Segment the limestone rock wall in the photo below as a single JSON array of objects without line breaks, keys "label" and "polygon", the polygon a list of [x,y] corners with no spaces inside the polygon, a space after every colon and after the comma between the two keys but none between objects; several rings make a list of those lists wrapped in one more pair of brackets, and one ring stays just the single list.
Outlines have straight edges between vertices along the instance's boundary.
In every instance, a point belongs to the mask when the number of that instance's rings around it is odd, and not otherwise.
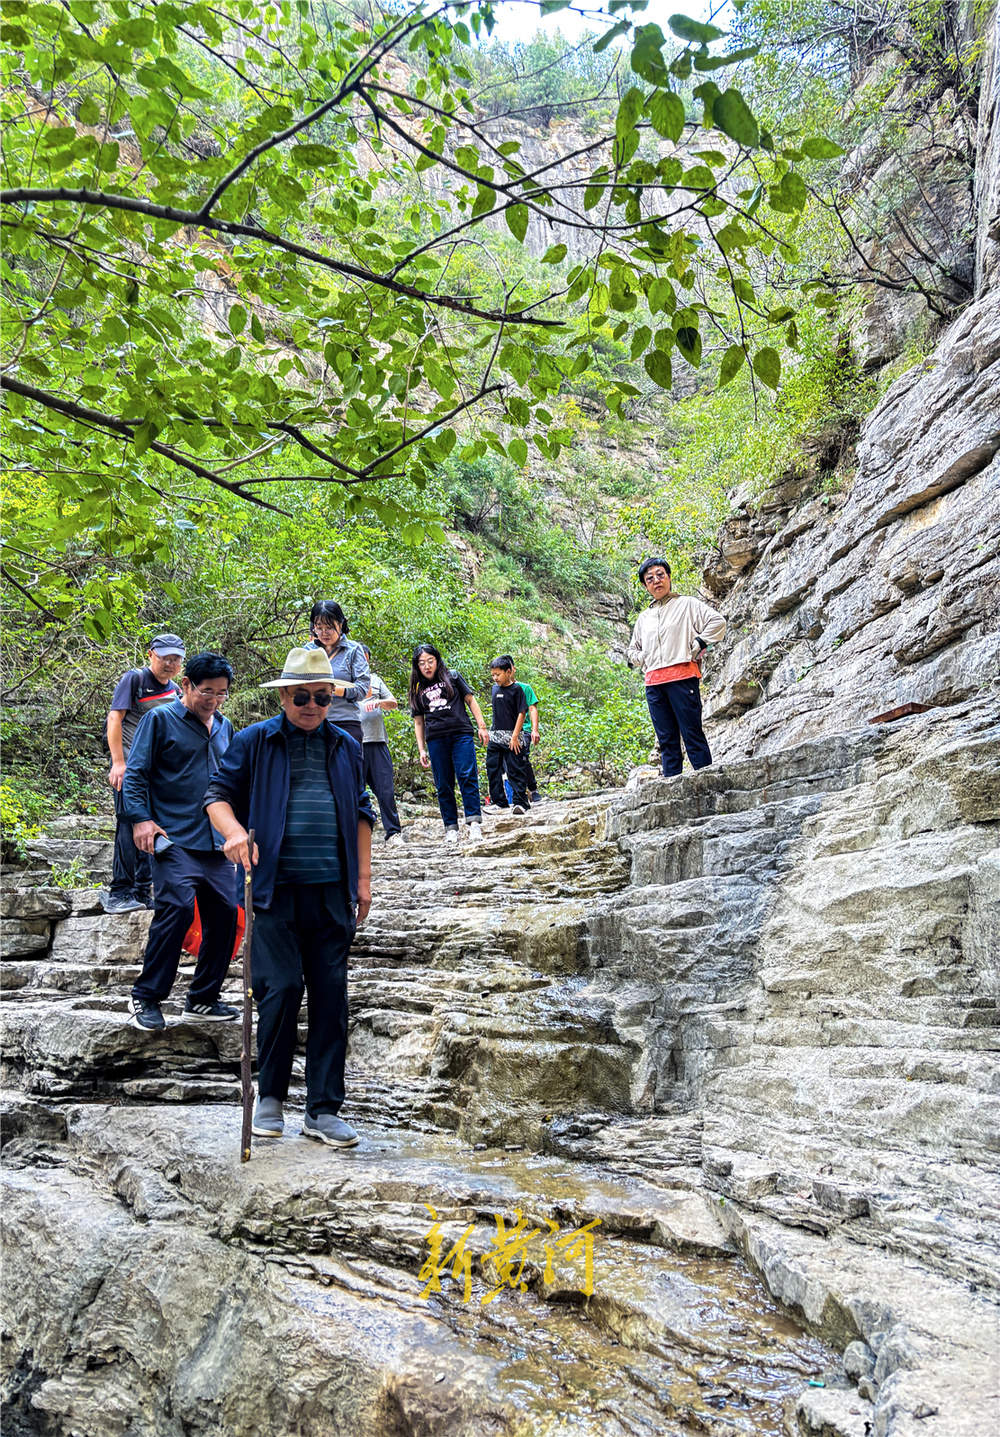
[{"label": "limestone rock wall", "polygon": [[1000,284],[1000,8],[996,8],[992,24],[987,29],[979,104],[979,127],[977,140],[976,195],[977,231],[976,250],[977,295],[981,298]]},{"label": "limestone rock wall", "polygon": [[[699,1182],[731,1203],[732,1229],[775,1286],[824,1319],[842,1347],[855,1343],[861,1391],[874,1395],[876,1432],[978,1433],[997,1400],[973,1369],[995,1362],[1000,1279],[1000,1084],[1000,713],[987,697],[878,728],[861,728],[674,780],[634,781],[609,811],[609,829],[632,855],[632,886],[590,920],[589,949],[595,987],[612,996],[619,1032],[642,1033],[632,1079],[635,1108],[661,1127],[661,1154],[691,1115],[697,1119]],[[802,1271],[786,1286],[781,1275],[795,1232],[824,1237],[805,1249],[842,1274],[807,1298]],[[938,1292],[942,1310],[930,1320],[922,1298],[929,1285]],[[962,1326],[981,1359],[960,1352]],[[613,1151],[629,1149],[619,1129]],[[979,1414],[962,1421],[963,1402]]]},{"label": "limestone rock wall", "polygon": [[723,757],[772,752],[790,743],[844,729],[906,704],[951,704],[987,691],[996,681],[1000,647],[1000,287],[976,302],[946,331],[933,357],[897,380],[865,423],[857,448],[857,473],[847,494],[822,492],[820,481],[792,481],[756,511],[746,510],[732,521],[723,537],[721,564],[705,577],[729,619],[729,632],[711,670],[706,704],[715,751]]},{"label": "limestone rock wall", "polygon": [[728,635],[709,672],[706,708],[716,755],[734,757],[773,752],[787,744],[839,731],[905,705],[954,704],[991,690],[1000,669],[1000,279],[1000,10],[986,22],[975,157],[976,201],[968,247],[976,298],[940,335],[934,353],[896,380],[866,420],[857,445],[855,473],[847,488],[827,487],[825,455],[819,453],[757,502],[748,501],[730,518],[720,538],[719,555],[704,573],[705,586],[729,617]]}]

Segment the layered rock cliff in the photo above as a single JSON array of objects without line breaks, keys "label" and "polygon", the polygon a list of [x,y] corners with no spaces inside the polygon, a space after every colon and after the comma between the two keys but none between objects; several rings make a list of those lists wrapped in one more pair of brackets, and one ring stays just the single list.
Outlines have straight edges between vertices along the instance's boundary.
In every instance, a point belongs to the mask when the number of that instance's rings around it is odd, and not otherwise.
[{"label": "layered rock cliff", "polygon": [[[107,834],[58,832],[34,848],[40,869],[4,894],[5,1430],[48,1437],[190,1437],[212,1433],[482,1434],[815,1434],[832,1437],[979,1437],[996,1425],[1000,1234],[1000,710],[997,703],[1000,396],[995,67],[982,110],[975,302],[947,329],[931,361],[899,379],[864,425],[852,487],[835,493],[800,475],[731,523],[709,582],[731,619],[711,680],[714,767],[670,781],[640,770],[621,794],[540,807],[522,822],[490,814],[483,845],[444,850],[435,820],[408,825],[409,846],[376,853],[375,905],[354,949],[348,1115],[364,1133],[360,1149],[333,1154],[299,1137],[302,1067],[297,1067],[286,1136],[238,1162],[238,1035],[230,1025],[197,1026],[170,1004],[165,1034],[130,1029],[126,1009],[149,917],[102,915],[95,890],[47,887],[50,863],[107,871]],[[501,1216],[547,1235],[598,1224],[589,1294],[582,1256],[551,1265],[541,1240],[487,1303],[487,1274],[477,1260],[470,1301],[450,1265],[438,1291],[426,1289],[433,1213],[445,1242],[488,1254]],[[239,999],[238,963],[225,996]]]},{"label": "layered rock cliff", "polygon": [[975,152],[975,215],[965,243],[975,299],[940,334],[931,356],[896,379],[866,419],[856,446],[856,471],[847,483],[818,461],[790,472],[760,500],[746,498],[723,529],[717,557],[705,573],[705,587],[728,613],[730,631],[713,668],[708,706],[717,752],[729,757],[774,751],[787,744],[845,728],[911,705],[949,705],[993,690],[1000,670],[1000,246],[1000,84],[997,77],[1000,24],[995,16],[987,31]]}]

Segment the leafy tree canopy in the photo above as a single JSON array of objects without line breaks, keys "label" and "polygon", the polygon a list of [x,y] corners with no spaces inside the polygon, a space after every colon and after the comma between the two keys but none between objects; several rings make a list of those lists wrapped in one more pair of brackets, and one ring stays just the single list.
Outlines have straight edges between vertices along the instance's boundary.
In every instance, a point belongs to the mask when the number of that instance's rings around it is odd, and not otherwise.
[{"label": "leafy tree canopy", "polygon": [[[490,3],[424,4],[362,20],[326,0],[149,0],[6,0],[2,94],[4,214],[2,372],[8,495],[3,578],[37,609],[56,619],[81,608],[92,637],[107,635],[127,597],[127,574],[78,564],[81,547],[139,566],[167,558],[180,530],[199,526],[208,505],[239,500],[280,509],[289,487],[331,483],[412,541],[440,533],[423,505],[409,502],[448,455],[471,463],[492,451],[523,466],[530,448],[553,460],[570,438],[545,405],[590,364],[598,340],[624,341],[655,385],[670,388],[675,357],[695,365],[711,352],[725,384],[745,368],[766,386],[777,386],[781,357],[767,327],[794,322],[793,303],[774,314],[759,299],[752,279],[761,256],[791,253],[789,231],[807,196],[800,165],[837,149],[814,135],[783,151],[725,74],[754,47],[726,51],[719,27],[675,14],[667,33],[643,19],[644,0],[608,0],[609,23],[593,50],[619,46],[629,74],[612,129],[557,162],[532,169],[477,108],[469,49],[493,27]],[[555,223],[575,242],[545,248],[545,285],[517,261],[520,247]],[[606,402],[618,410],[637,390],[619,375],[610,379]],[[721,280],[734,301],[723,313],[710,299]],[[506,249],[481,238],[499,227],[508,235]],[[543,14],[567,8],[567,0],[541,0]],[[698,105],[692,120],[680,89]]]}]

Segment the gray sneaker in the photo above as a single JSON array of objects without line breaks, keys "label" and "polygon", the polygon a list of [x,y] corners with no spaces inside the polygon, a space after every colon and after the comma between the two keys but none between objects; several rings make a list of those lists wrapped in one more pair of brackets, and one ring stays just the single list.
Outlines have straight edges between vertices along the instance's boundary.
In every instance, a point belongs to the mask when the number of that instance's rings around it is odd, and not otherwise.
[{"label": "gray sneaker", "polygon": [[323,1113],[313,1116],[307,1113],[304,1119],[302,1131],[304,1135],[317,1139],[331,1146],[340,1148],[353,1146],[359,1143],[359,1136],[353,1128],[337,1116],[329,1113]]},{"label": "gray sneaker", "polygon": [[102,901],[103,910],[107,914],[122,914],[145,909],[146,905],[131,895],[114,895],[108,894]]},{"label": "gray sneaker", "polygon": [[282,1103],[274,1097],[258,1097],[253,1114],[251,1131],[255,1136],[277,1138],[283,1135],[283,1118]]},{"label": "gray sneaker", "polygon": [[239,1009],[232,1005],[216,1000],[210,1003],[193,1003],[189,995],[185,1003],[184,1014],[186,1018],[197,1021],[233,1021],[241,1016]]}]

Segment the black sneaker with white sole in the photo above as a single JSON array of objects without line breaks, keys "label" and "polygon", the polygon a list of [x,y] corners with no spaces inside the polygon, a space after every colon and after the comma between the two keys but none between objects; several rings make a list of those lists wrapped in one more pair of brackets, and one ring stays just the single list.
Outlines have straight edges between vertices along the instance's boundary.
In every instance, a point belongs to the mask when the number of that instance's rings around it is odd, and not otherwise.
[{"label": "black sneaker with white sole", "polygon": [[198,1021],[230,1021],[239,1018],[239,1010],[235,1007],[217,1000],[211,1003],[193,1003],[188,997],[184,1009],[184,1016]]},{"label": "black sneaker with white sole", "polygon": [[132,996],[131,1001],[131,1024],[145,1031],[157,1031],[165,1029],[166,1024],[159,1005],[155,1002]]}]

